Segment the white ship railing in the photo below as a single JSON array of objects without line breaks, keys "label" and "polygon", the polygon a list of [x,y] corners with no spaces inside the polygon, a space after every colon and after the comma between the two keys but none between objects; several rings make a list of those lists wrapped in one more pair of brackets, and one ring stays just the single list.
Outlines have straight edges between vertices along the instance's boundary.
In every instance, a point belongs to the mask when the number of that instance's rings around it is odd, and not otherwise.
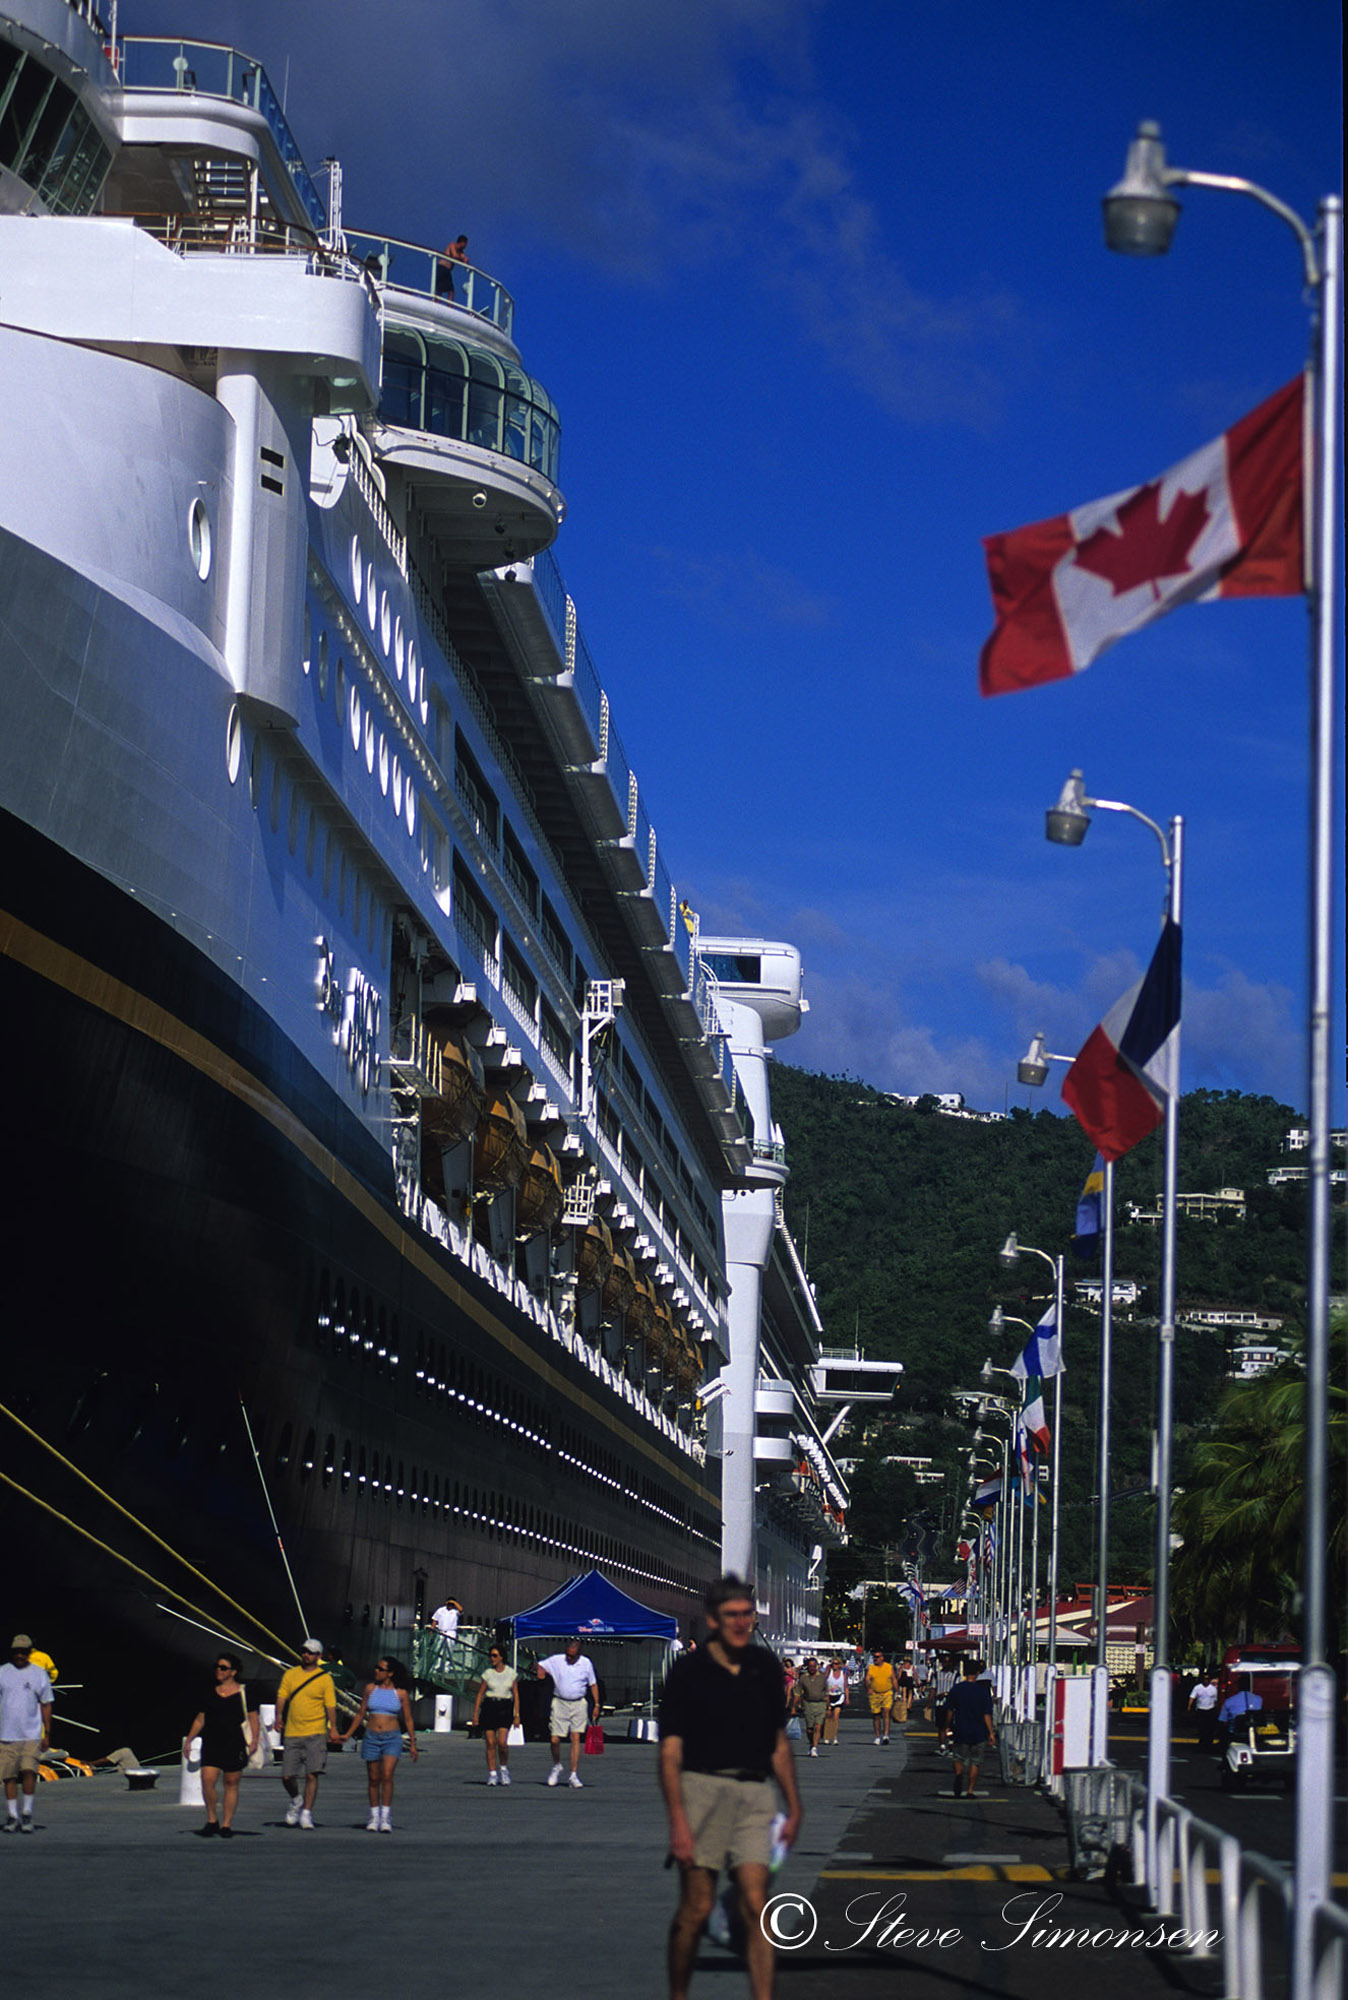
[{"label": "white ship railing", "polygon": [[491,323],[509,337],[513,329],[514,300],[499,282],[473,265],[426,246],[383,235],[344,229],[342,233],[349,251],[364,264],[367,273],[379,283],[428,296],[457,307]]},{"label": "white ship railing", "polygon": [[366,463],[359,446],[353,446],[348,462],[353,483],[364,501],[374,524],[404,578],[408,577],[408,562],[406,538],[397,527]]}]

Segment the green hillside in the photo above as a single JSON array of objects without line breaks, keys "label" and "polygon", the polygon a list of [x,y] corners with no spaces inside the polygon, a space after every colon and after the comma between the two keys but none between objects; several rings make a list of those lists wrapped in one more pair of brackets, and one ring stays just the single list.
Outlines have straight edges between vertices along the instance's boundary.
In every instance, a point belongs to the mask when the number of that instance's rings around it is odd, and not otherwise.
[{"label": "green hillside", "polygon": [[[777,1063],[772,1072],[773,1110],[785,1133],[791,1170],[785,1212],[816,1289],[828,1343],[903,1361],[905,1373],[892,1410],[853,1424],[846,1452],[861,1458],[853,1482],[853,1548],[833,1564],[834,1583],[889,1555],[897,1561],[910,1517],[925,1506],[947,1532],[937,1541],[936,1567],[949,1567],[952,1529],[963,1503],[969,1430],[949,1399],[953,1387],[977,1387],[983,1361],[1007,1368],[1027,1336],[1010,1327],[998,1343],[986,1328],[994,1304],[1031,1322],[1043,1311],[1052,1273],[1030,1256],[1008,1278],[996,1256],[1008,1232],[1052,1254],[1070,1250],[1077,1196],[1094,1159],[1091,1143],[1068,1116],[1015,1110],[1005,1121],[985,1123],[940,1114],[932,1099],[902,1107],[856,1079],[820,1077]],[[1284,1137],[1300,1116],[1271,1098],[1199,1091],[1183,1099],[1179,1185],[1184,1192],[1245,1189],[1246,1220],[1179,1220],[1178,1306],[1259,1307],[1300,1329],[1305,1265],[1304,1190],[1267,1187],[1267,1171],[1288,1161]],[[1151,1573],[1152,1513],[1147,1497],[1155,1391],[1158,1229],[1126,1220],[1129,1203],[1155,1210],[1162,1177],[1160,1133],[1135,1148],[1117,1167],[1116,1279],[1135,1278],[1144,1289],[1135,1307],[1115,1314],[1113,1576],[1138,1581]],[[1099,1316],[1072,1301],[1071,1282],[1097,1268],[1069,1258],[1062,1441],[1062,1582],[1088,1578],[1092,1570]],[[1182,1329],[1176,1356],[1177,1473],[1182,1482],[1186,1449],[1210,1422],[1227,1363],[1227,1336]],[[918,1491],[906,1470],[882,1462],[898,1456],[929,1456],[946,1479]],[[1016,1384],[994,1377],[994,1389],[1016,1391]]]}]

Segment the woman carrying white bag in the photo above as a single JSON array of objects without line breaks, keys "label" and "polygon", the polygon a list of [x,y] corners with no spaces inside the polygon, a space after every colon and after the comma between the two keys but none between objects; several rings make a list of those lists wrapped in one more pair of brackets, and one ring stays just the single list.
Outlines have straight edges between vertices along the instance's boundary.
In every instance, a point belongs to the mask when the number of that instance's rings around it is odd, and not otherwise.
[{"label": "woman carrying white bag", "polygon": [[490,1651],[490,1661],[478,1689],[472,1718],[473,1726],[482,1725],[488,1772],[488,1787],[509,1786],[511,1782],[508,1766],[509,1746],[512,1740],[521,1742],[518,1678],[515,1669],[507,1664],[501,1649],[494,1645]]}]

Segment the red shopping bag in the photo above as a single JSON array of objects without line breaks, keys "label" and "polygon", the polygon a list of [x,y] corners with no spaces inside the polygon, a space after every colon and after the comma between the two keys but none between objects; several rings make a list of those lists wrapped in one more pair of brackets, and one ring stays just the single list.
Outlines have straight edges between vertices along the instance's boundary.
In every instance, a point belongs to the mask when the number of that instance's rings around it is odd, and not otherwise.
[{"label": "red shopping bag", "polygon": [[605,1748],[605,1739],[602,1727],[596,1723],[592,1723],[586,1729],[583,1748],[586,1755],[603,1755]]}]

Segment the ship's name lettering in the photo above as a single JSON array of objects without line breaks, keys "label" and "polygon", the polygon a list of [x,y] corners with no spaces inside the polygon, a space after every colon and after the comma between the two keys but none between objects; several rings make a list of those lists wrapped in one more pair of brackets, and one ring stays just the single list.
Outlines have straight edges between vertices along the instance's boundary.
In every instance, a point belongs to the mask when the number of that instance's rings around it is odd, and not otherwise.
[{"label": "ship's name lettering", "polygon": [[379,1049],[382,1009],[380,996],[375,986],[358,967],[349,967],[343,982],[330,941],[321,937],[317,941],[318,950],[316,1002],[319,1011],[331,1022],[334,1042],[343,1050],[351,1078],[363,1096],[378,1084],[381,1067]]}]

